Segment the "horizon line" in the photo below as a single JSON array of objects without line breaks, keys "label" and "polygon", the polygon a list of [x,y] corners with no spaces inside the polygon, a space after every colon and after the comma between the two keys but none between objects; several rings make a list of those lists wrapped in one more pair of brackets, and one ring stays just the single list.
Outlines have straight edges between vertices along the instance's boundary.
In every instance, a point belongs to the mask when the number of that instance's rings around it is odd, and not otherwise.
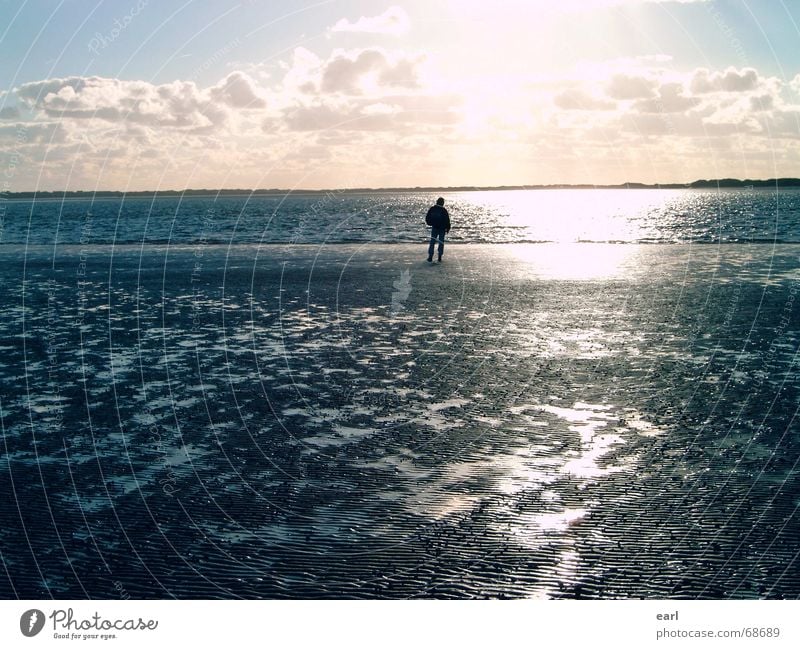
[{"label": "horizon line", "polygon": [[423,186],[330,188],[324,189],[253,188],[204,188],[125,190],[44,190],[0,191],[0,199],[26,198],[41,195],[45,197],[61,196],[66,197],[84,197],[105,195],[122,196],[132,195],[146,196],[162,194],[176,195],[187,194],[203,195],[224,194],[277,194],[281,195],[310,193],[311,194],[335,194],[373,192],[439,192],[494,191],[548,189],[681,189],[704,188],[759,188],[787,186],[800,187],[800,177],[781,177],[765,179],[738,179],[734,178],[700,179],[687,183],[653,183],[627,182],[615,184],[569,183],[501,185]]}]

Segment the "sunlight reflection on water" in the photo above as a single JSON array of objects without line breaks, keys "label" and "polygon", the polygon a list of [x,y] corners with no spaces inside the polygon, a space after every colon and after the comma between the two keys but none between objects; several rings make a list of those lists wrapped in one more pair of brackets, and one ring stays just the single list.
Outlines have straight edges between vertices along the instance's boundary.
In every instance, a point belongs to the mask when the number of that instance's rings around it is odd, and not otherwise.
[{"label": "sunlight reflection on water", "polygon": [[515,258],[527,264],[527,270],[530,275],[544,279],[567,280],[601,280],[629,278],[636,275],[644,270],[639,262],[639,251],[637,246],[623,246],[612,244],[586,244],[564,243],[562,244],[543,244],[535,246],[520,244],[512,244],[507,247],[508,252]]},{"label": "sunlight reflection on water", "polygon": [[496,226],[524,229],[531,233],[525,238],[563,243],[585,241],[632,242],[648,236],[645,217],[654,210],[663,210],[665,205],[679,203],[684,197],[684,191],[651,191],[609,190],[592,191],[563,189],[559,190],[487,192],[468,194],[470,204],[480,207],[489,226],[493,215]]}]

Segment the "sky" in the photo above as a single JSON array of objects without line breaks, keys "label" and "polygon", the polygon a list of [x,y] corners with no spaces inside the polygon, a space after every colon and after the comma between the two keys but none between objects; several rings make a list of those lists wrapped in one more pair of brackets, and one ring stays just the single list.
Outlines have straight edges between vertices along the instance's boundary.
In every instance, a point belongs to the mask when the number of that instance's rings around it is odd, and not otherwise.
[{"label": "sky", "polygon": [[321,188],[552,184],[682,183],[701,178],[768,178],[800,175],[800,3],[780,0],[327,0],[158,0],[0,0],[0,191],[61,190],[137,190],[203,188]]}]

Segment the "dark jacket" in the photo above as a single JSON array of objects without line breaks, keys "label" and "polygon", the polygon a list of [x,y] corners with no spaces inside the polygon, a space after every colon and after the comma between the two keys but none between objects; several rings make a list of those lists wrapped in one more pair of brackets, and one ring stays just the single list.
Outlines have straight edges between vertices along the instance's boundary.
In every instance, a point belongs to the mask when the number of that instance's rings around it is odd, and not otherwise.
[{"label": "dark jacket", "polygon": [[435,205],[428,210],[426,217],[426,224],[435,228],[449,230],[451,225],[448,211],[443,206]]}]

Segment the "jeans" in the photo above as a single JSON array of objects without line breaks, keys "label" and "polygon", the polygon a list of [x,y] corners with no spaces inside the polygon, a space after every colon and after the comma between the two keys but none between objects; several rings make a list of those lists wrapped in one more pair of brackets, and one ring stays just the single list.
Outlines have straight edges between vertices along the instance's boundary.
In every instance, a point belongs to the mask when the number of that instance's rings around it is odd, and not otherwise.
[{"label": "jeans", "polygon": [[438,257],[441,258],[443,253],[445,234],[445,229],[432,227],[431,230],[431,235],[428,253],[428,259],[432,261],[435,246],[438,241]]}]

